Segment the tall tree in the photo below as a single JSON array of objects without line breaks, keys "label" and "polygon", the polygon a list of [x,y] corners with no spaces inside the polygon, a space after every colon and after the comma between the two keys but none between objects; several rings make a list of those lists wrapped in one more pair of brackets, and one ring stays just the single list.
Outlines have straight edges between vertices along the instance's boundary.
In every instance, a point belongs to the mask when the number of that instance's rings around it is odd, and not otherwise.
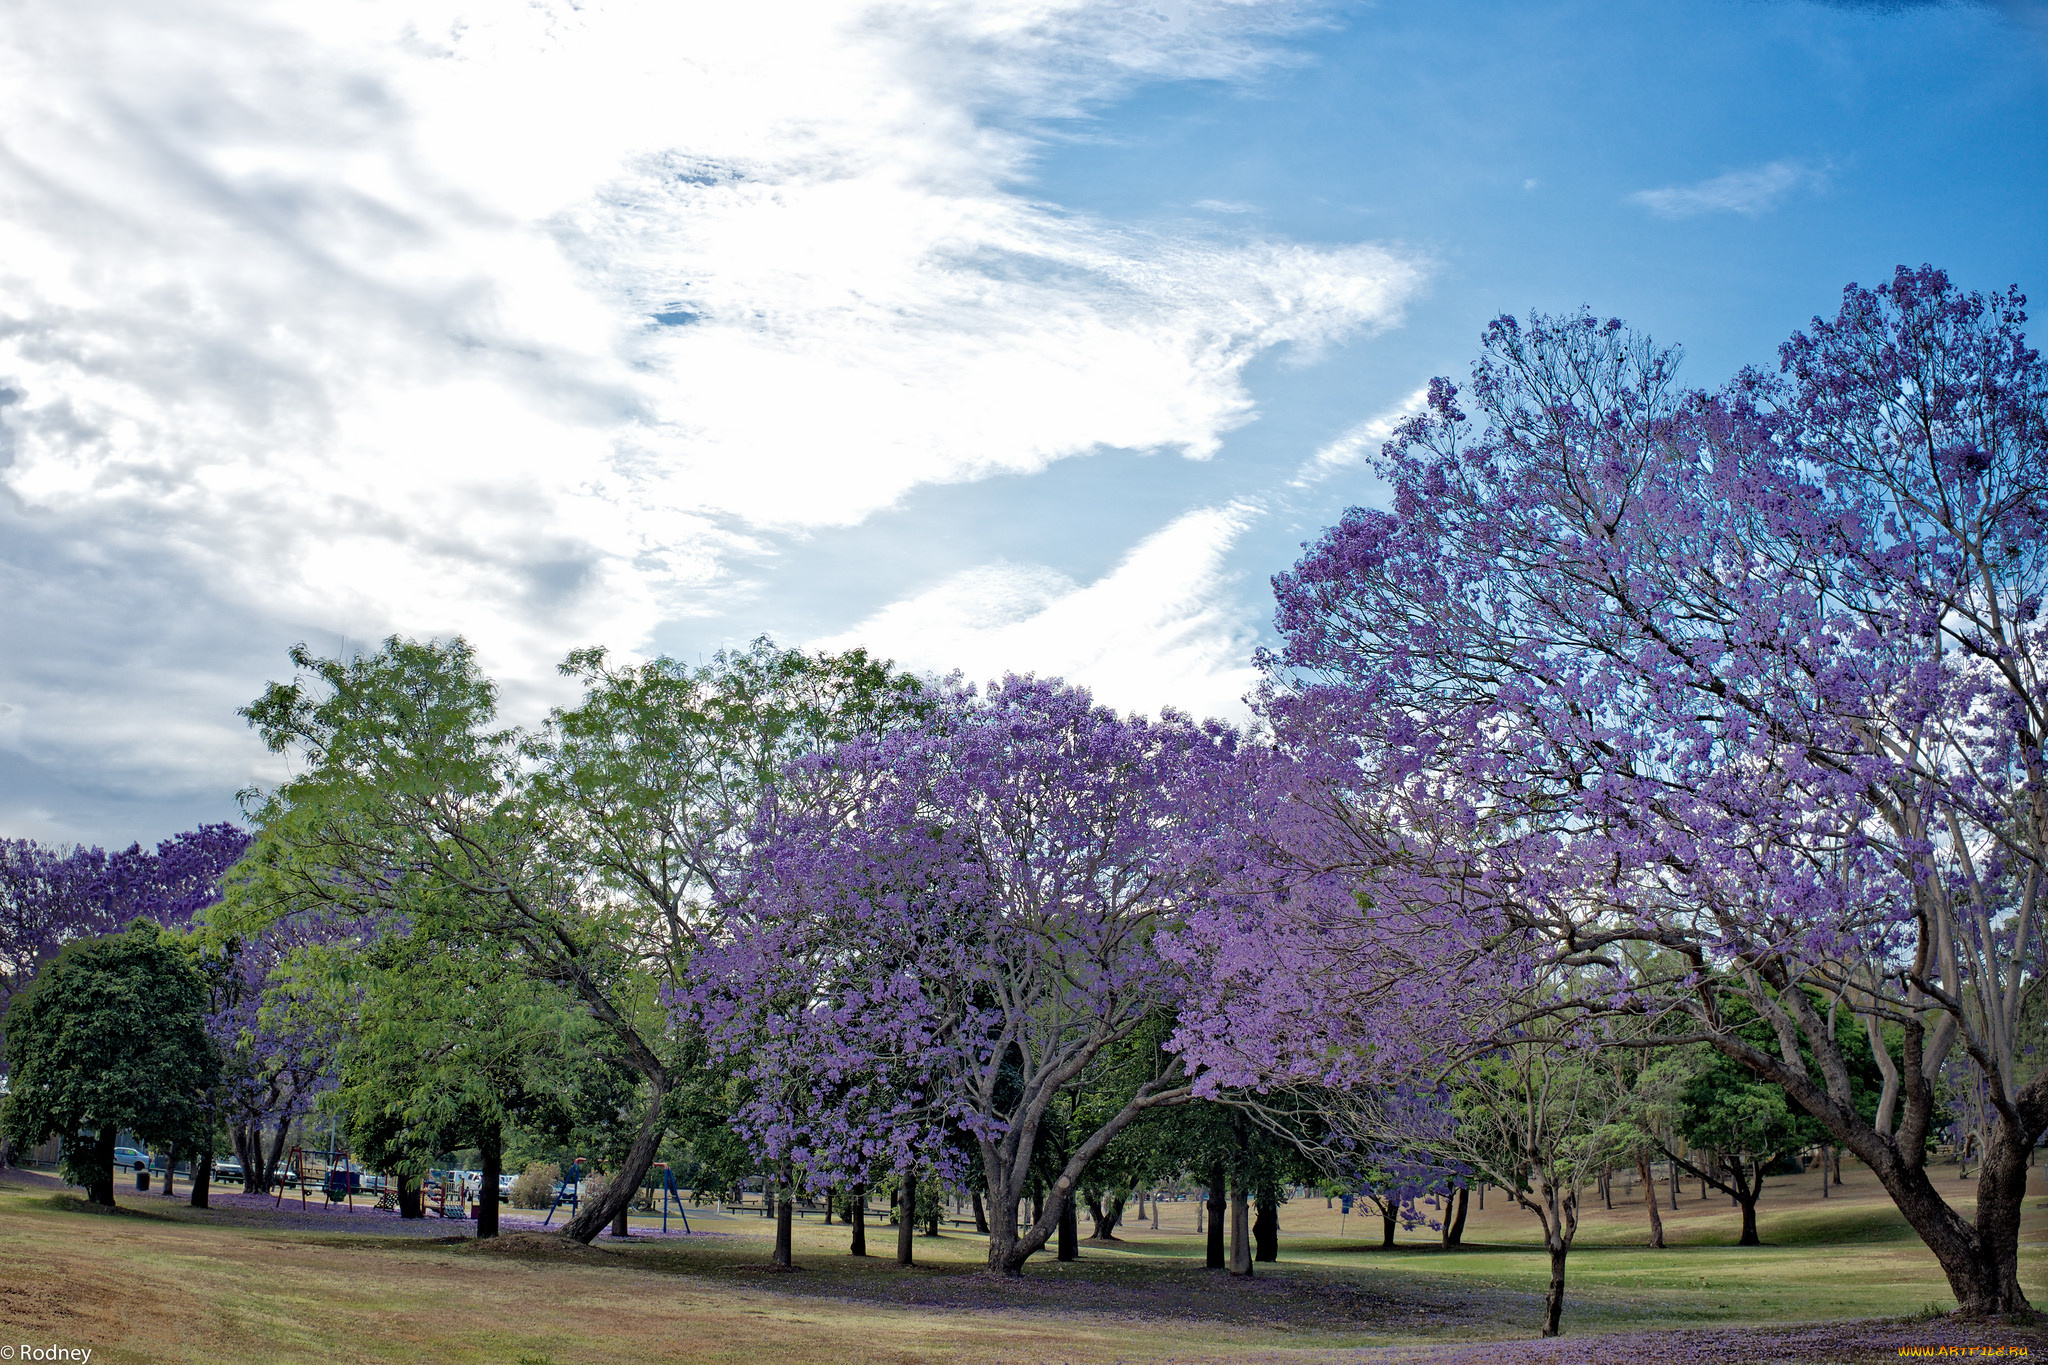
[{"label": "tall tree", "polygon": [[117,932],[137,918],[146,918],[166,929],[188,929],[197,914],[220,899],[222,876],[247,848],[247,834],[229,824],[212,824],[176,834],[148,851],[137,845],[111,855],[100,848],[81,846],[62,851],[30,840],[0,839],[0,1008],[13,993],[26,987],[40,966],[72,939]]},{"label": "tall tree", "polygon": [[87,1188],[91,1202],[113,1206],[113,1151],[119,1131],[126,1130],[145,1142],[191,1142],[200,1127],[202,1096],[213,1080],[219,1060],[205,1029],[206,988],[181,940],[149,923],[140,921],[123,934],[73,941],[8,1005],[6,1045],[11,1101],[5,1110],[11,1140],[26,1147],[61,1135],[67,1178]]},{"label": "tall tree", "polygon": [[[1276,905],[1283,927],[1258,930],[1328,969],[1306,975],[1316,1001],[1272,978],[1272,1028],[1284,1033],[1283,1000],[1325,1019],[1364,1019],[1423,966],[1442,982],[1509,942],[1540,961],[1606,975],[1605,1007],[1683,1018],[1668,1041],[1704,1043],[1783,1091],[1871,1169],[1939,1261],[1966,1312],[2023,1311],[2016,1244],[2026,1158],[2048,1122],[2048,1079],[2021,1074],[2016,1024],[2042,970],[2041,893],[2048,866],[2048,690],[2040,609],[2048,588],[2048,375],[2024,339],[2021,296],[1965,294],[1931,266],[1844,293],[1841,311],[1783,346],[1780,378],[1749,371],[1720,395],[1681,390],[1674,353],[1590,316],[1493,323],[1466,399],[1443,379],[1382,456],[1393,511],[1352,510],[1277,585],[1282,636],[1266,707],[1289,754],[1305,762],[1267,845],[1277,880],[1375,885],[1365,901],[1307,894]],[[1983,1073],[1995,1116],[1969,1214],[1943,1199],[1925,1169],[1942,1065],[1957,1054]],[[1874,1116],[1860,1112],[1834,1010],[1900,1042],[1870,1048],[1886,1082]],[[1761,1046],[1723,1016],[1732,989],[1769,1028]]]},{"label": "tall tree", "polygon": [[[718,946],[705,950],[699,1000],[713,1044],[756,1073],[755,1099],[742,1115],[766,1143],[826,1150],[883,1145],[947,1160],[946,1126],[956,1124],[974,1134],[990,1217],[989,1269],[1014,1276],[1053,1234],[1088,1162],[1139,1114],[1192,1094],[1177,1060],[1165,1055],[1089,1133],[1079,1133],[1031,1225],[1020,1234],[1010,1214],[1026,1196],[1045,1118],[1057,1097],[1118,1055],[1115,1049],[1169,1009],[1176,989],[1152,942],[1201,891],[1184,848],[1203,836],[1210,784],[1229,763],[1236,736],[1169,713],[1157,721],[1120,717],[1063,684],[1011,677],[982,696],[961,693],[923,724],[834,749],[801,775],[853,798],[786,821],[764,855],[753,897],[730,914]],[[873,1099],[837,1113],[815,1103],[809,1076],[859,1077]]]},{"label": "tall tree", "polygon": [[[642,1078],[644,1110],[638,1134],[605,1191],[569,1221],[568,1236],[586,1242],[621,1214],[655,1158],[688,1070],[689,1039],[676,1037],[662,1000],[724,866],[744,856],[750,780],[803,746],[796,732],[831,732],[811,712],[840,695],[826,676],[851,676],[857,692],[876,670],[861,656],[789,656],[766,644],[695,671],[662,660],[633,670],[610,669],[596,652],[575,656],[564,668],[589,688],[583,707],[557,713],[543,734],[526,735],[497,721],[497,693],[464,641],[418,642],[392,638],[375,654],[341,661],[294,649],[295,681],[274,685],[245,712],[272,748],[295,755],[300,776],[249,802],[259,841],[238,894],[250,913],[274,918],[318,907],[367,914],[461,940],[490,939],[524,973],[562,987],[610,1034],[618,1054]],[[768,759],[730,758],[757,737],[743,725],[752,716],[783,745]]]}]

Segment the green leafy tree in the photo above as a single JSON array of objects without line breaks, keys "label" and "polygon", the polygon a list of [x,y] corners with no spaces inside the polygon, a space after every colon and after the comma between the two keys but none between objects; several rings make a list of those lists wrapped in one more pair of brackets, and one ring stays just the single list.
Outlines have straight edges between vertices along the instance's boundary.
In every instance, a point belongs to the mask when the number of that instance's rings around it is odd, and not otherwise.
[{"label": "green leafy tree", "polygon": [[606,1041],[562,991],[512,970],[485,944],[457,944],[391,933],[364,952],[324,947],[307,951],[293,969],[292,992],[302,998],[326,1000],[341,1064],[339,1085],[326,1101],[346,1122],[368,1161],[414,1181],[421,1177],[439,1154],[475,1147],[481,1170],[478,1237],[498,1234],[498,1183],[510,1128],[525,1123],[563,1123],[564,1097],[575,1092],[563,1079],[573,1049]]},{"label": "green leafy tree", "polygon": [[11,1096],[6,1112],[9,1139],[25,1147],[62,1136],[66,1178],[87,1188],[92,1203],[114,1205],[113,1157],[117,1136],[124,1129],[146,1143],[195,1143],[204,1133],[203,1096],[215,1079],[220,1061],[206,1030],[207,988],[178,936],[140,920],[125,933],[68,943],[25,991],[12,998],[6,1016],[6,1048]]},{"label": "green leafy tree", "polygon": [[1782,1087],[1755,1078],[1750,1072],[1716,1053],[1701,1055],[1697,1071],[1677,1099],[1678,1129],[1695,1160],[1667,1152],[1685,1170],[1736,1201],[1742,1218],[1739,1246],[1760,1246],[1755,1212],[1767,1169],[1780,1159],[1819,1141],[1823,1133],[1816,1122],[1791,1106]]},{"label": "green leafy tree", "polygon": [[697,1049],[673,1027],[662,991],[678,983],[709,907],[738,892],[750,824],[765,788],[796,755],[883,722],[914,697],[915,685],[857,651],[840,657],[778,650],[764,641],[695,670],[666,660],[615,669],[598,650],[576,654],[563,668],[587,686],[584,704],[558,712],[536,736],[498,724],[496,691],[464,641],[421,642],[392,638],[374,655],[331,660],[294,648],[295,680],[271,685],[244,713],[273,749],[295,758],[298,776],[245,802],[258,836],[230,897],[230,911],[257,922],[310,909],[370,916],[442,939],[491,942],[516,971],[561,988],[609,1035],[607,1048],[640,1078],[640,1122],[605,1192],[571,1218],[566,1234],[586,1243],[623,1211],[661,1148],[680,1090],[690,1090]]}]

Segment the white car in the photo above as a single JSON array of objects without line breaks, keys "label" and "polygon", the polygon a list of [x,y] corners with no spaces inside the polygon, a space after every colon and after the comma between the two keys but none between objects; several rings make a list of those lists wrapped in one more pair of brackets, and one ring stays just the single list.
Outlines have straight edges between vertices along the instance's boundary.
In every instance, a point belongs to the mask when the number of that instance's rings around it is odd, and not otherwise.
[{"label": "white car", "polygon": [[115,1147],[114,1152],[114,1169],[138,1172],[147,1170],[149,1165],[149,1157],[146,1152],[130,1147]]}]

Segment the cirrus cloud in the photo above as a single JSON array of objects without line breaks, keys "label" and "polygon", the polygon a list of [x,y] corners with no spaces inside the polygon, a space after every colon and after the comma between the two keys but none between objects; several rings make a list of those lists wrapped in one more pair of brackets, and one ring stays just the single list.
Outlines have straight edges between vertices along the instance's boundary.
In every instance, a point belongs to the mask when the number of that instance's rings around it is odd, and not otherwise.
[{"label": "cirrus cloud", "polygon": [[1665,219],[1682,219],[1709,213],[1731,212],[1754,218],[1771,209],[1796,190],[1825,188],[1828,175],[1795,160],[1778,160],[1760,166],[1730,172],[1690,185],[1639,191],[1628,196],[1628,200]]},{"label": "cirrus cloud", "polygon": [[[25,0],[0,14],[0,516],[8,520],[9,655],[0,668],[6,762],[135,799],[224,792],[247,780],[256,759],[230,712],[283,642],[464,631],[524,707],[541,704],[562,650],[595,639],[628,649],[728,591],[731,562],[775,531],[854,523],[919,485],[1030,470],[1107,445],[1207,455],[1254,410],[1241,378],[1253,358],[1393,324],[1425,273],[1418,258],[1368,244],[1310,247],[1252,237],[1186,236],[1074,214],[1028,193],[1036,120],[1079,113],[1145,79],[1243,77],[1271,60],[1264,37],[1300,18],[1287,4],[792,0],[748,6],[277,0]],[[31,793],[9,809],[38,830],[77,827]]]}]

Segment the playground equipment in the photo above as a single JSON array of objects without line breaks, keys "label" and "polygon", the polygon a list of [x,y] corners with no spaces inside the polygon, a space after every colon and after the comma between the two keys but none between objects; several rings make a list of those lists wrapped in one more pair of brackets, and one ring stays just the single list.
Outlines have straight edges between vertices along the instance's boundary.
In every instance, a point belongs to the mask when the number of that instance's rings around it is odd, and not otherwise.
[{"label": "playground equipment", "polygon": [[570,1204],[572,1219],[577,1213],[581,1183],[584,1177],[586,1158],[576,1157],[569,1171],[565,1174],[543,1225],[544,1229],[548,1226],[555,1212],[565,1200]]},{"label": "playground equipment", "polygon": [[[306,1207],[304,1161],[304,1149],[295,1145],[290,1151],[284,1166],[279,1173],[274,1208],[281,1207],[282,1194],[288,1183],[296,1185],[301,1195],[302,1210]],[[293,1178],[288,1182],[282,1177],[287,1174]]]},{"label": "playground equipment", "polygon": [[665,1234],[668,1229],[669,1206],[672,1198],[686,1234],[691,1233],[688,1217],[671,1169],[668,1163],[656,1163],[661,1173],[661,1205],[662,1229]]},{"label": "playground equipment", "polygon": [[[468,1200],[469,1182],[465,1172],[430,1170],[422,1187],[423,1211],[425,1202],[431,1201],[434,1213],[440,1218],[461,1220],[470,1217]],[[452,1192],[455,1199],[455,1211],[451,1213],[448,1208],[448,1199]]]},{"label": "playground equipment", "polygon": [[[360,1172],[353,1168],[348,1153],[340,1153],[338,1163],[335,1153],[330,1150],[325,1153],[328,1163],[320,1184],[329,1205],[346,1201],[352,1212],[354,1195],[362,1190]],[[296,1185],[301,1198],[302,1211],[307,1207],[307,1187],[306,1150],[299,1146],[293,1146],[280,1174],[290,1174],[290,1181],[279,1179],[273,1208],[280,1207],[283,1191],[288,1184]]]},{"label": "playground equipment", "polygon": [[329,1205],[346,1201],[349,1209],[353,1210],[353,1197],[362,1190],[361,1172],[354,1167],[350,1159],[350,1153],[340,1153],[340,1159],[338,1164],[330,1158],[330,1163],[322,1182],[323,1191]]}]

